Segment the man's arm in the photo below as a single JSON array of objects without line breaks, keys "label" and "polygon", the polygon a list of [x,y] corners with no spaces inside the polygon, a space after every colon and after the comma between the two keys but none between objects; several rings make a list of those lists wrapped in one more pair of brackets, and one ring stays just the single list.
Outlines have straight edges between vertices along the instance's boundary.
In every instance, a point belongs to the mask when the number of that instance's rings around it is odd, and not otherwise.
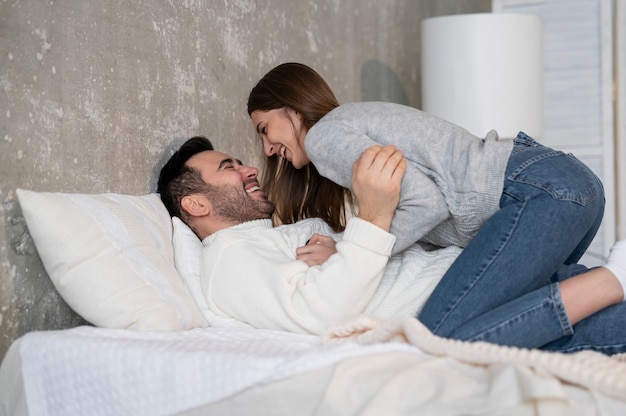
[{"label": "man's arm", "polygon": [[326,324],[361,314],[375,293],[382,278],[395,238],[388,232],[399,197],[400,184],[406,163],[401,153],[394,148],[377,146],[365,152],[354,166],[355,193],[361,205],[359,217],[350,219],[342,238],[336,245],[337,254],[331,256],[319,267],[310,267],[302,261],[291,261],[280,247],[284,245],[284,238],[277,229],[261,229],[254,235],[233,233],[227,238],[223,236],[205,247],[203,282],[208,304],[213,311],[248,323],[259,328],[284,329],[300,332],[320,333]]},{"label": "man's arm", "polygon": [[[353,164],[353,188],[360,207],[359,217],[376,225],[388,232],[399,199],[400,191],[400,184],[406,168],[406,162],[401,151],[392,146],[373,146],[363,152],[359,159]],[[337,252],[335,241],[330,237],[315,234],[305,246],[299,247],[296,251],[297,259],[304,261],[308,266],[321,265],[332,255]]]},{"label": "man's arm", "polygon": [[400,195],[400,185],[406,169],[406,161],[401,151],[394,146],[381,146],[377,145],[367,149],[353,165],[352,186],[359,205],[359,218],[370,222],[386,231],[389,231],[395,210],[398,204]]}]

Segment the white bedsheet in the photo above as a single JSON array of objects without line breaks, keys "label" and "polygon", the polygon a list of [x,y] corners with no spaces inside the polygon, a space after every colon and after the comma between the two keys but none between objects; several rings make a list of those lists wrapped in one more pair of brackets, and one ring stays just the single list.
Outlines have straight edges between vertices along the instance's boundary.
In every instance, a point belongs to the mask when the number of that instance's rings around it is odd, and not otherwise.
[{"label": "white bedsheet", "polygon": [[[14,401],[0,391],[0,414],[18,409],[21,415],[128,415],[215,414],[227,416],[245,414],[300,415],[371,415],[388,414],[390,402],[394,404],[394,415],[430,414],[601,415],[626,414],[626,363],[624,356],[611,358],[590,351],[571,355],[502,347],[483,343],[467,343],[435,337],[414,318],[398,316],[384,321],[363,317],[330,329],[326,336],[327,345],[317,336],[244,328],[210,328],[179,332],[143,332],[82,327],[69,330],[28,333],[13,345],[7,357],[11,359],[19,349],[19,359],[3,362],[0,368],[0,386],[14,386],[19,395]],[[16,377],[16,366],[22,367]]]},{"label": "white bedsheet", "polygon": [[336,345],[323,345],[319,337],[274,331],[234,328],[213,328],[192,330],[183,332],[144,332],[80,327],[69,330],[28,333],[21,340],[22,373],[29,414],[41,416],[68,415],[167,415],[222,399],[251,386],[274,381],[326,366],[345,358],[386,351],[408,351],[420,353],[416,347],[395,343],[387,343],[365,346],[350,342]]}]

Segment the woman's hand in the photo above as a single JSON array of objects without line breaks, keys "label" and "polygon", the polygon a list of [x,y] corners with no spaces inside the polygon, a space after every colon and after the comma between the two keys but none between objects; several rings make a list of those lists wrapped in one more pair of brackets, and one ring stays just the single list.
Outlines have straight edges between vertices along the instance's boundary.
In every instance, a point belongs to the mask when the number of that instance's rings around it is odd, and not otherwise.
[{"label": "woman's hand", "polygon": [[313,234],[311,238],[307,243],[307,245],[300,247],[296,249],[296,259],[303,261],[309,266],[322,265],[329,257],[337,252],[336,247],[336,241],[331,237],[318,234]]},{"label": "woman's hand", "polygon": [[359,211],[358,216],[362,219],[370,222],[389,232],[392,219],[399,201],[400,195],[401,181],[406,170],[406,160],[401,151],[394,146],[385,146],[375,145],[365,150],[353,165],[352,187],[358,201]]}]

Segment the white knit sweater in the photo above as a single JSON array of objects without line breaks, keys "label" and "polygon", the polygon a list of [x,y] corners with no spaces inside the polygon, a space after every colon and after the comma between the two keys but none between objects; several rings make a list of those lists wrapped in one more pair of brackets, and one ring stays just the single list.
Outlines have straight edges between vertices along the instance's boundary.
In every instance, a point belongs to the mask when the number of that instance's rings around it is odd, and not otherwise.
[{"label": "white knit sweater", "polygon": [[[204,239],[201,277],[202,289],[211,311],[219,316],[232,318],[258,328],[287,330],[295,332],[321,334],[328,324],[349,319],[364,313],[384,318],[400,313],[416,314],[441,277],[460,252],[458,248],[452,247],[428,253],[416,245],[388,260],[395,237],[370,223],[357,218],[351,218],[343,235],[334,235],[322,220],[308,219],[294,224],[272,227],[270,220],[251,221],[218,232]],[[333,236],[337,241],[337,252],[322,265],[310,267],[295,258],[296,247],[304,246],[313,233]]]}]

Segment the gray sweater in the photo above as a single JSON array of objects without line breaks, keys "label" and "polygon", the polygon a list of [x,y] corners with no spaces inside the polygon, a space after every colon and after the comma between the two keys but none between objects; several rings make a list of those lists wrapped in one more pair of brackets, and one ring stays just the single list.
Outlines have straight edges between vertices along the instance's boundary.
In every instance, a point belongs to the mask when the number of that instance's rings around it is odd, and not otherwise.
[{"label": "gray sweater", "polygon": [[475,136],[459,126],[416,109],[398,104],[377,102],[360,102],[341,105],[325,116],[310,129],[305,139],[305,149],[311,161],[322,175],[343,186],[351,189],[352,164],[365,149],[375,144],[395,145],[403,151],[408,163],[402,183],[400,201],[394,217],[390,232],[398,238],[392,252],[397,253],[416,241],[423,241],[443,247],[452,246],[465,247],[485,221],[499,209],[499,201],[502,193],[505,170],[513,144],[513,140],[499,140],[497,133],[492,130],[483,139]]}]

